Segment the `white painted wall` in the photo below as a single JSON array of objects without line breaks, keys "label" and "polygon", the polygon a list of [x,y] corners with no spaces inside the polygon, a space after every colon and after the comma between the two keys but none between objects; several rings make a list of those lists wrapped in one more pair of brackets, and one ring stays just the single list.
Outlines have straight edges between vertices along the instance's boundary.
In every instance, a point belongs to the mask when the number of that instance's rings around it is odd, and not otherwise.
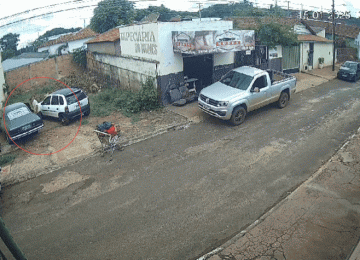
[{"label": "white painted wall", "polygon": [[301,24],[297,24],[295,25],[294,26],[294,32],[297,34],[311,34],[311,32],[307,29],[305,25]]},{"label": "white painted wall", "polygon": [[119,30],[120,35],[121,55],[123,56],[143,58],[148,60],[159,61],[158,55],[159,49],[158,23],[151,23],[147,24],[135,25],[124,27],[120,27]]},{"label": "white painted wall", "polygon": [[[86,42],[94,38],[95,37],[89,37],[91,38],[87,38],[79,40],[68,42],[68,46],[67,48],[62,50],[62,54],[68,54],[69,52],[73,52],[74,50],[78,48],[85,47],[86,49],[87,45],[84,43]],[[67,43],[60,43],[54,45],[42,47],[43,48],[38,48],[38,52],[48,51],[49,53],[49,55],[55,55],[59,54],[57,52],[58,48]]]},{"label": "white painted wall", "polygon": [[157,68],[156,62],[144,62],[143,60],[116,56],[104,54],[93,54],[95,59],[100,62],[114,66],[120,68],[124,70],[131,71],[138,73],[143,74],[147,76],[156,77],[156,66]]},{"label": "white painted wall", "polygon": [[318,63],[319,65],[318,59],[321,57],[325,58],[324,59],[324,66],[328,66],[332,65],[333,59],[333,44],[331,43],[324,43],[318,42],[314,44],[314,68],[318,68]]},{"label": "white painted wall", "polygon": [[1,56],[2,54],[0,50],[0,109],[4,108],[3,107],[4,102],[5,104],[5,97],[4,93],[5,81],[4,73],[2,63],[2,56]]},{"label": "white painted wall", "polygon": [[[328,66],[332,65],[333,59],[333,44],[331,43],[327,43],[315,42],[314,45],[314,49],[313,66],[312,68],[308,66],[308,69],[314,69],[318,68],[318,63],[319,65],[318,58],[323,56],[324,60],[324,66]],[[304,69],[304,65],[308,65],[308,60],[309,42],[304,42],[300,44],[300,70],[303,71]]]},{"label": "white painted wall", "polygon": [[356,39],[355,37],[355,42],[354,42],[357,48],[358,52],[358,59],[360,59],[360,32],[358,36],[357,37]]},{"label": "white painted wall", "polygon": [[[120,35],[121,55],[129,57],[137,57],[147,60],[160,62],[157,71],[159,76],[167,75],[183,71],[183,59],[181,53],[174,53],[172,39],[172,31],[189,31],[212,30],[229,30],[233,28],[233,21],[225,21],[211,20],[201,21],[196,21],[170,22],[148,23],[150,24],[135,25],[119,28]],[[214,54],[214,66],[234,63],[234,53]]]}]

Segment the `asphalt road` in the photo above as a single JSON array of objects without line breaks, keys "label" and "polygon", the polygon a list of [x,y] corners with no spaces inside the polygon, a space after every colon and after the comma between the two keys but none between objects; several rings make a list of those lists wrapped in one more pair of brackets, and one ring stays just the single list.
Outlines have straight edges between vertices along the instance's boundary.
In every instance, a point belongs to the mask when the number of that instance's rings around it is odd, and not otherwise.
[{"label": "asphalt road", "polygon": [[[249,114],[243,126],[234,127],[215,118],[207,117],[205,121],[166,133],[128,147],[124,151],[115,153],[113,157],[95,157],[52,173],[4,189],[2,217],[16,240],[29,259],[195,259],[217,247],[252,223],[310,176],[356,131],[360,124],[360,84],[334,80],[320,86],[296,94],[285,109],[280,110],[273,104]],[[2,244],[0,249],[6,251]]]}]

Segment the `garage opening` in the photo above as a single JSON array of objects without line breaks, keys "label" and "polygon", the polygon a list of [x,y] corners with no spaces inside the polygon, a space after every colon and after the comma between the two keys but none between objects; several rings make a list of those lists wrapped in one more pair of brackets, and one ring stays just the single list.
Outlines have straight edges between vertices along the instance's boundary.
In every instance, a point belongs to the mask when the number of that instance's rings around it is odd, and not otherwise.
[{"label": "garage opening", "polygon": [[199,93],[201,89],[212,84],[213,72],[213,54],[206,54],[208,55],[183,56],[183,70],[185,81],[189,83],[189,89],[195,84],[196,92]]}]

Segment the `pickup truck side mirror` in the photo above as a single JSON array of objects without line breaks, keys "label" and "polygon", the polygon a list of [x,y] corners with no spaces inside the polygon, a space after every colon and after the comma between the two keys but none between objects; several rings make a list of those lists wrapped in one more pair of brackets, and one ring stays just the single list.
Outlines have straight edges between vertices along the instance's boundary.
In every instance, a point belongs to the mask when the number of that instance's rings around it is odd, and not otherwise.
[{"label": "pickup truck side mirror", "polygon": [[250,91],[253,92],[259,93],[260,91],[261,90],[257,87],[254,88]]}]

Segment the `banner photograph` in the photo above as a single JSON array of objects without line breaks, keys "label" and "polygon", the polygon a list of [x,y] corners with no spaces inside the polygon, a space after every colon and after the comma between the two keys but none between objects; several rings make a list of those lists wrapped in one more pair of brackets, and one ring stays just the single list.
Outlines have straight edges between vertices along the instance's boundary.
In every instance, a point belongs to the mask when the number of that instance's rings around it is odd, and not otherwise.
[{"label": "banner photograph", "polygon": [[189,54],[199,54],[216,53],[231,52],[249,50],[255,50],[255,35],[254,30],[229,30],[227,31],[173,31],[172,34],[173,48],[174,52]]}]

